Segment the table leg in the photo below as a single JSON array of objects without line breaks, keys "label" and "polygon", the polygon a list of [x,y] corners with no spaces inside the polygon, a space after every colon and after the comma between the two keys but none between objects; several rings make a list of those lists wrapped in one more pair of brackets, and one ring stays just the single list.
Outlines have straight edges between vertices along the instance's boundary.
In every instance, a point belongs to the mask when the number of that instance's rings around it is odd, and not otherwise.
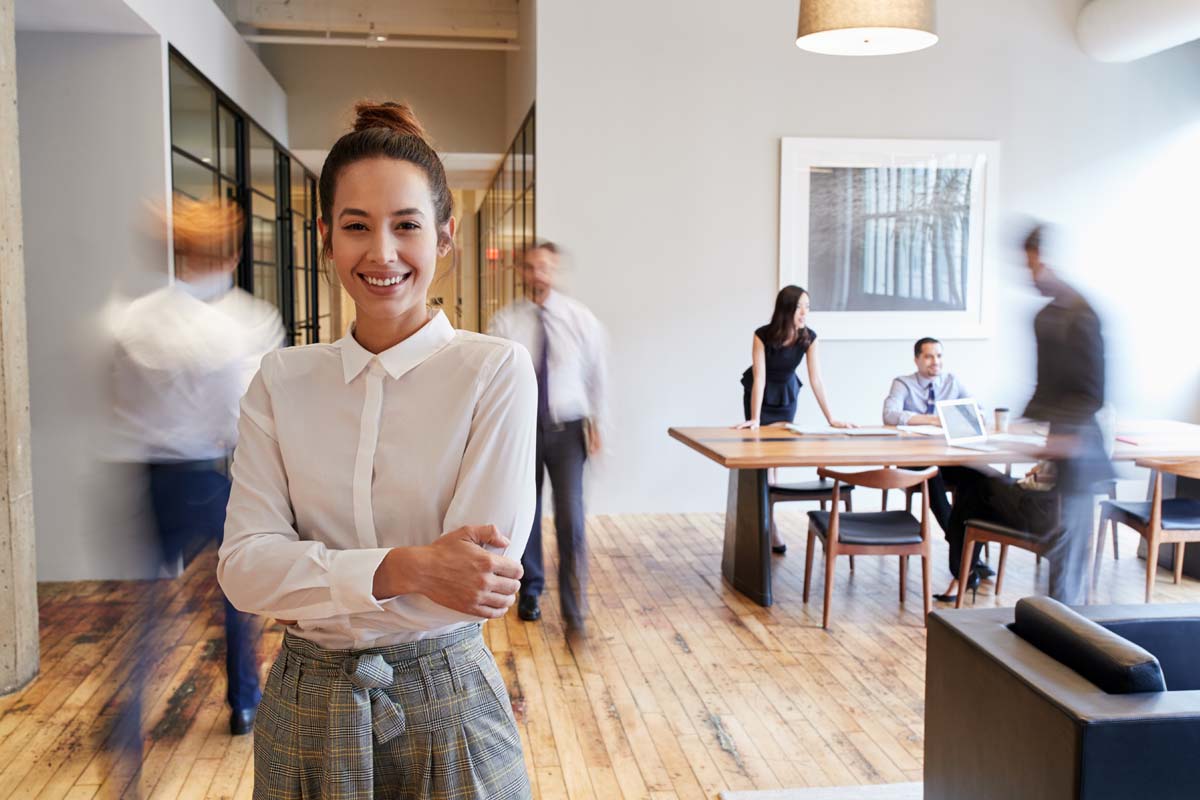
[{"label": "table leg", "polygon": [[760,605],[768,606],[772,604],[770,543],[768,519],[768,492],[767,471],[763,469],[730,470],[722,567],[722,575],[733,587]]}]

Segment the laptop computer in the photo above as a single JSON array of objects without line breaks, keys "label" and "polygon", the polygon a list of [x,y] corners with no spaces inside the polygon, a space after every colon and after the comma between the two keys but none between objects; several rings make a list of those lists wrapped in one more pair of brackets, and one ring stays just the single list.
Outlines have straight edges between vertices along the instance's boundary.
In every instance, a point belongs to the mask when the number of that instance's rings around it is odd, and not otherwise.
[{"label": "laptop computer", "polygon": [[948,445],[986,452],[994,452],[1003,448],[987,442],[988,434],[979,405],[972,397],[963,399],[938,401],[936,407],[946,441]]}]

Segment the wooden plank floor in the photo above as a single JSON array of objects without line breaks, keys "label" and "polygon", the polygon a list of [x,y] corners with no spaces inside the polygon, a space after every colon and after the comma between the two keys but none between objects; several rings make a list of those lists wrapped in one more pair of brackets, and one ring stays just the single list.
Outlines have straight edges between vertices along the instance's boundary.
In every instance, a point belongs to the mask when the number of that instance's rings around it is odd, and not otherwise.
[{"label": "wooden plank floor", "polygon": [[[899,606],[897,560],[860,557],[852,575],[844,558],[838,563],[831,632],[820,630],[821,569],[814,570],[816,603],[802,605],[804,512],[783,510],[778,518],[791,550],[775,561],[776,606],[761,609],[721,584],[721,514],[600,516],[589,519],[591,562],[589,639],[574,650],[564,642],[552,584],[540,623],[522,623],[514,613],[484,629],[512,694],[536,798],[714,798],[720,790],[914,781],[921,777],[925,635],[921,617],[919,561],[910,572],[906,607]],[[222,623],[210,549],[178,581],[61,583],[40,585],[42,668],[39,678],[19,693],[0,699],[0,797],[77,798],[134,796],[134,768],[116,757],[112,722],[131,689],[130,658],[138,645],[133,616],[147,602],[160,618],[163,633],[143,691],[145,741],[141,751],[140,796],[157,798],[248,798],[252,787],[251,736],[230,738],[224,698]],[[1135,557],[1137,535],[1123,530],[1119,562],[1106,552],[1098,597],[1100,602],[1141,602],[1144,563]],[[985,582],[979,605],[1006,604],[1045,586],[1046,568],[1036,569],[1032,555],[1012,552],[1003,597],[994,598]],[[1200,583],[1186,578],[1179,587],[1160,569],[1156,601],[1200,601]],[[267,622],[261,637],[264,674],[281,641],[282,629]],[[945,544],[938,540],[933,575],[935,592],[946,584]]]}]

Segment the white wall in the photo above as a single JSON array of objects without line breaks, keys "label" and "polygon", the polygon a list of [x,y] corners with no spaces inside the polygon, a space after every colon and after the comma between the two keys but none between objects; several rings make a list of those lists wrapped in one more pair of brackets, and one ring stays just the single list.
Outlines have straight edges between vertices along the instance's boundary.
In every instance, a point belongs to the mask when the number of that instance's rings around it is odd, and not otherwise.
[{"label": "white wall", "polygon": [[[593,477],[591,511],[723,509],[726,477],[718,467],[666,437],[668,426],[735,423],[741,416],[740,372],[748,365],[752,330],[767,320],[777,285],[779,137],[788,136],[997,139],[1001,144],[1001,219],[1024,211],[1062,224],[1070,234],[1061,261],[1104,312],[1110,349],[1110,392],[1121,413],[1200,419],[1200,361],[1192,353],[1192,309],[1200,284],[1193,237],[1200,201],[1190,189],[1200,178],[1200,46],[1191,45],[1128,65],[1090,62],[1074,41],[1073,25],[1082,0],[959,0],[939,4],[941,43],[925,52],[885,58],[843,59],[806,54],[794,47],[796,0],[747,3],[613,0],[608,3],[542,3],[537,22],[538,231],[572,250],[571,289],[607,323],[612,339],[614,429],[610,453]],[[986,266],[1000,275],[998,334],[991,341],[946,341],[948,363],[987,405],[1021,405],[1032,384],[1032,339],[1028,323],[1039,302],[1026,288],[1014,248],[1006,239],[996,251],[1006,257]],[[912,369],[910,341],[821,342],[825,381],[836,415],[875,424],[890,377]],[[805,389],[798,420],[816,422],[820,413]]]},{"label": "white wall", "polygon": [[163,197],[167,180],[163,147],[161,43],[156,36],[18,32],[16,42],[27,300],[34,491],[39,581],[136,577],[150,574],[152,546],[136,501],[137,486],[123,469],[104,465],[109,406],[106,395],[108,359],[101,313],[114,292],[133,295],[166,282],[166,245],[149,238],[144,201]]},{"label": "white wall", "polygon": [[286,146],[289,145],[287,95],[221,10],[212,0],[125,0],[126,4],[269,133]]}]

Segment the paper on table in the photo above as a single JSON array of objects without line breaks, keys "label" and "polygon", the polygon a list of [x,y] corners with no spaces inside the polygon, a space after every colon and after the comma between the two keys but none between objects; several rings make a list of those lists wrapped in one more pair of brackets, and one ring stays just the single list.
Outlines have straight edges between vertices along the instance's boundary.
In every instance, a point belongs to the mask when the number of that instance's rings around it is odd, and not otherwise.
[{"label": "paper on table", "polygon": [[900,425],[896,427],[902,432],[927,436],[943,436],[943,430],[940,426],[932,425]]},{"label": "paper on table", "polygon": [[864,427],[856,428],[835,428],[828,426],[801,426],[789,423],[785,427],[789,430],[798,434],[809,435],[837,435],[860,436],[894,436],[899,434],[896,429],[883,427],[869,428]]},{"label": "paper on table", "polygon": [[793,423],[786,423],[785,428],[792,432],[799,434],[814,435],[827,435],[840,433],[840,430],[827,426],[800,426]]}]

